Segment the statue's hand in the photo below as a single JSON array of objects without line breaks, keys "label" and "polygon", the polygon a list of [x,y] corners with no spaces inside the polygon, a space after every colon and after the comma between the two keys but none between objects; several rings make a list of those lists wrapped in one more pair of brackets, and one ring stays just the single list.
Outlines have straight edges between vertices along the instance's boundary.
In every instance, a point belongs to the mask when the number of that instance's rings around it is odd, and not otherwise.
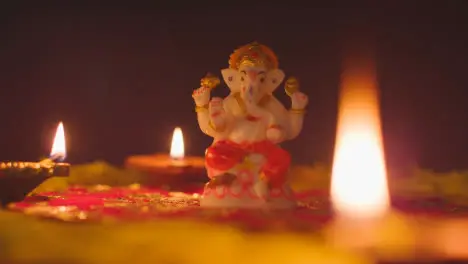
[{"label": "statue's hand", "polygon": [[192,96],[194,100],[196,105],[202,107],[200,106],[205,106],[209,103],[210,99],[210,95],[211,89],[208,87],[201,87],[193,91],[193,93]]},{"label": "statue's hand", "polygon": [[301,92],[297,91],[291,95],[292,105],[291,105],[293,109],[303,109],[307,106],[308,102],[308,96]]},{"label": "statue's hand", "polygon": [[281,126],[276,125],[272,125],[267,129],[266,134],[266,136],[268,140],[275,144],[284,141],[285,137],[285,133]]},{"label": "statue's hand", "polygon": [[209,113],[211,122],[214,127],[218,130],[222,129],[225,127],[226,123],[226,115],[223,104],[223,99],[218,97],[214,97],[209,103]]}]

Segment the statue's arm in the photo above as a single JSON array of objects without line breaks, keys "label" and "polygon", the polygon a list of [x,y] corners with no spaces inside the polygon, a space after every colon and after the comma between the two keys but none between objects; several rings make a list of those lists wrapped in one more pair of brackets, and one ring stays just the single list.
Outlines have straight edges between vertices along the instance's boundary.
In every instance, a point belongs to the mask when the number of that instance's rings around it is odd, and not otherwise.
[{"label": "statue's arm", "polygon": [[[291,132],[291,127],[288,118],[289,118],[288,113],[283,104],[276,99],[273,96],[266,107],[266,108],[271,114],[271,119],[269,123],[268,129],[275,129],[280,135],[275,143],[280,143],[289,139],[289,136]],[[267,136],[269,134],[267,130]]]},{"label": "statue's arm", "polygon": [[210,125],[210,118],[208,108],[208,106],[203,106],[199,107],[197,106],[196,108],[198,124],[202,132],[211,137],[215,137],[216,136],[216,132]]},{"label": "statue's arm", "polygon": [[226,99],[218,98],[214,98],[210,101],[206,107],[197,107],[197,116],[199,125],[201,130],[206,134],[214,138],[219,139],[226,137],[235,125],[235,117],[233,113],[233,103],[232,99],[229,95]]},{"label": "statue's arm", "polygon": [[192,97],[195,103],[195,111],[197,115],[198,124],[202,132],[211,137],[215,137],[216,133],[213,128],[210,127],[210,116],[209,111],[210,99],[210,95],[211,89],[205,86],[197,89],[193,91]]},{"label": "statue's arm", "polygon": [[287,140],[295,139],[300,133],[302,131],[305,111],[305,109],[308,103],[308,96],[303,93],[299,91],[297,91],[291,95],[291,110],[290,108],[289,113],[290,133]]}]

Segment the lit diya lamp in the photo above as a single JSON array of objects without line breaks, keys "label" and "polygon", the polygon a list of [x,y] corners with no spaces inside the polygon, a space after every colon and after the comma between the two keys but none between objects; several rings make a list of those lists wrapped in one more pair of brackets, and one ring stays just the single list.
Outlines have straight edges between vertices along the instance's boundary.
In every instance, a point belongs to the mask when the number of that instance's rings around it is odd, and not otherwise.
[{"label": "lit diya lamp", "polygon": [[359,56],[350,56],[345,62],[345,67],[342,77],[335,150],[332,173],[331,194],[335,218],[325,231],[326,238],[332,245],[362,252],[369,255],[377,263],[467,263],[468,257],[468,220],[445,219],[400,212],[392,208],[388,186],[379,109],[378,90],[374,58],[365,53]]},{"label": "lit diya lamp", "polygon": [[44,181],[48,178],[55,176],[64,177],[69,175],[70,164],[61,162],[66,158],[66,147],[63,123],[61,121],[58,126],[49,158],[36,162],[13,161],[3,162],[0,163],[0,200],[2,205],[23,200],[25,196],[33,190]]},{"label": "lit diya lamp", "polygon": [[203,184],[207,179],[205,168],[205,161],[203,157],[193,156],[186,156],[183,135],[181,128],[177,127],[173,133],[169,155],[159,153],[151,155],[138,155],[128,157],[125,163],[125,168],[133,169],[144,173],[148,175],[144,184],[146,185],[159,186],[166,185],[172,187],[176,185],[188,183],[198,183]]}]

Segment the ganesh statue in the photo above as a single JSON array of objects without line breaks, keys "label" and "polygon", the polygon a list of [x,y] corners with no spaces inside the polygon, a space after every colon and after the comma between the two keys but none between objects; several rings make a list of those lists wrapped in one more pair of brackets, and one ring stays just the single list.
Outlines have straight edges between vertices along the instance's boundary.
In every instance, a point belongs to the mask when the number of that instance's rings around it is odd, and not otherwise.
[{"label": "ganesh statue", "polygon": [[298,81],[294,78],[287,79],[284,89],[291,99],[291,107],[288,111],[272,94],[284,80],[285,74],[279,67],[278,59],[273,51],[267,46],[255,42],[238,48],[231,54],[228,68],[221,71],[224,80],[230,90],[230,94],[225,98],[211,98],[211,90],[221,82],[214,75],[208,75],[201,80],[201,87],[195,90],[192,95],[196,105],[195,109],[200,129],[214,140],[211,146],[207,148],[205,158],[207,173],[210,180],[205,186],[203,195],[200,202],[202,207],[234,208],[290,208],[296,205],[293,193],[288,184],[288,177],[291,158],[288,152],[281,148],[278,144],[296,138],[302,129],[305,110],[309,98],[299,90]]}]

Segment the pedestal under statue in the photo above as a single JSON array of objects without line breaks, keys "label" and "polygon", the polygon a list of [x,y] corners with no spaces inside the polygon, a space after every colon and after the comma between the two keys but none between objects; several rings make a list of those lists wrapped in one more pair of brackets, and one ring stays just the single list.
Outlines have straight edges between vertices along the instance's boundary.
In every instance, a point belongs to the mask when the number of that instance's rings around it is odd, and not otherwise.
[{"label": "pedestal under statue", "polygon": [[221,70],[225,82],[232,92],[225,98],[210,98],[211,90],[221,82],[215,76],[207,76],[201,80],[201,87],[193,92],[199,126],[204,133],[214,138],[213,144],[206,151],[206,168],[210,181],[206,184],[201,202],[202,207],[239,207],[256,208],[261,207],[288,208],[296,205],[293,194],[288,183],[288,176],[291,159],[289,153],[281,148],[278,144],[284,141],[294,139],[302,129],[305,108],[309,98],[299,90],[298,81],[294,77],[285,82],[285,90],[291,99],[291,109],[287,110],[272,94],[284,80],[286,74],[279,68],[277,57],[271,49],[256,42],[238,48],[229,58],[229,68]]}]

